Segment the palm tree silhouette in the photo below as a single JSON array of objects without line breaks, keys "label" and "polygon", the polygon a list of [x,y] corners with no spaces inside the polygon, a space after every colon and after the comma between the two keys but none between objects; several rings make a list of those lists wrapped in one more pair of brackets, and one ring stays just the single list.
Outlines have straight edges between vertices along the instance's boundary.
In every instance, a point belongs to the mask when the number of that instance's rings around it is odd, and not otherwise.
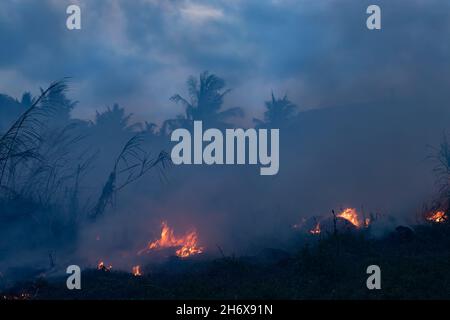
[{"label": "palm tree silhouette", "polygon": [[253,120],[258,127],[281,127],[285,125],[294,117],[296,112],[297,106],[288,99],[286,94],[283,98],[276,98],[272,92],[271,96],[271,100],[265,102],[266,111],[264,112],[264,116],[263,120],[257,119]]},{"label": "palm tree silhouette", "polygon": [[120,132],[129,133],[135,129],[137,125],[135,124],[130,125],[129,122],[133,114],[126,114],[125,109],[121,107],[117,104],[114,104],[112,108],[108,107],[106,111],[98,112],[97,110],[94,125],[94,127],[100,131],[104,131],[109,134],[111,134],[111,132],[120,133]]},{"label": "palm tree silhouette", "polygon": [[230,125],[226,121],[233,117],[242,117],[243,113],[242,109],[238,107],[222,110],[222,105],[224,100],[224,96],[230,92],[230,89],[225,89],[225,81],[219,77],[206,71],[200,74],[199,80],[193,76],[189,77],[187,84],[189,99],[185,98],[178,94],[173,95],[170,100],[184,105],[186,114],[177,116],[177,118],[166,121],[163,126],[164,130],[172,130],[177,127],[191,128],[193,121],[198,120],[203,121],[208,126],[213,126],[219,128],[223,128]]}]

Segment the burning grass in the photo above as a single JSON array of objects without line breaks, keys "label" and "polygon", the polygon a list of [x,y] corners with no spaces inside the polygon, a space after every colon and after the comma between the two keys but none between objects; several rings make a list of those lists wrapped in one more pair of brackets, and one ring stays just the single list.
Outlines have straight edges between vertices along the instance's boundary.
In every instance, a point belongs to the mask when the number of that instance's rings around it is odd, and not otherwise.
[{"label": "burning grass", "polygon": [[132,274],[137,277],[140,276],[142,276],[141,270],[141,266],[139,265],[135,266],[133,266],[132,269]]},{"label": "burning grass", "polygon": [[99,261],[98,265],[97,266],[97,270],[104,271],[104,272],[108,272],[112,270],[112,265],[108,265],[107,267],[103,261]]},{"label": "burning grass", "polygon": [[317,222],[315,227],[309,231],[311,233],[309,234],[316,235],[317,235],[321,233],[321,231],[320,222]]},{"label": "burning grass", "polygon": [[360,219],[356,210],[357,209],[351,208],[347,208],[337,215],[337,217],[345,220],[349,222],[354,226],[359,229],[362,225],[363,224]]},{"label": "burning grass", "polygon": [[[357,229],[368,228],[372,222],[372,218],[368,218],[361,214],[357,212],[357,210],[353,208],[346,208],[341,210],[338,214],[334,214],[334,210],[332,216],[322,216],[313,218],[313,223],[303,218],[301,222],[296,224],[292,225],[292,228],[298,230],[306,232],[312,235],[319,235],[324,232],[328,233],[333,232],[333,227],[338,229],[343,228]],[[337,227],[332,225],[337,223]]]},{"label": "burning grass", "polygon": [[448,221],[448,217],[444,211],[438,211],[430,213],[427,217],[426,215],[426,220],[435,223],[443,223]]},{"label": "burning grass", "polygon": [[[320,241],[312,241],[306,246],[299,245],[291,252],[280,250],[257,252],[249,256],[225,256],[221,258],[204,260],[190,259],[174,259],[152,266],[151,276],[142,273],[141,265],[136,265],[125,272],[119,270],[107,272],[89,269],[83,271],[83,290],[66,290],[65,285],[66,278],[53,279],[49,278],[39,285],[38,292],[32,285],[15,287],[13,291],[0,295],[12,299],[29,298],[20,294],[24,292],[36,292],[31,299],[384,299],[412,299],[425,298],[448,299],[448,287],[450,283],[449,263],[450,249],[450,235],[448,224],[443,224],[441,229],[428,225],[415,226],[408,237],[398,228],[385,237],[376,239],[368,237],[369,229],[365,232],[342,232],[335,236],[324,233]],[[383,279],[384,289],[376,291],[368,291],[363,280],[367,266],[376,262],[388,269],[391,276]]]},{"label": "burning grass", "polygon": [[155,250],[166,248],[176,248],[175,255],[181,258],[186,258],[195,255],[203,253],[204,248],[198,245],[198,236],[196,231],[194,230],[181,237],[175,236],[173,229],[169,227],[166,221],[162,221],[162,227],[161,234],[159,239],[149,243],[146,247],[138,252],[138,255],[141,255],[145,253],[149,253]]},{"label": "burning grass", "polygon": [[[172,249],[175,256],[183,259],[203,253],[204,249],[198,243],[198,235],[195,230],[191,231],[180,237],[175,235],[174,230],[170,228],[167,222],[163,220],[160,238],[154,241],[149,242],[146,247],[131,255],[136,255],[135,259],[143,255],[152,253],[166,249]],[[103,259],[99,259],[97,265],[96,270],[107,273],[111,272],[113,267],[112,264],[106,264]],[[130,265],[131,273],[134,277],[139,277],[143,275],[141,265],[145,261],[141,261],[141,264],[134,265]],[[100,240],[100,236],[96,235],[96,241]],[[121,258],[123,258],[131,256],[127,254]],[[118,264],[123,266],[123,261]],[[140,258],[140,260],[146,260],[141,258]]]},{"label": "burning grass", "polygon": [[[277,249],[264,249],[249,256],[226,256],[222,253],[222,258],[210,259],[170,259],[150,264],[131,264],[123,271],[114,263],[115,271],[102,260],[96,268],[83,271],[84,290],[66,290],[64,285],[66,278],[45,278],[38,287],[32,284],[25,286],[19,285],[10,291],[0,294],[0,299],[50,299],[220,299],[315,299],[408,298],[413,299],[426,297],[448,298],[450,243],[449,224],[443,223],[437,228],[429,223],[408,228],[399,226],[385,237],[370,237],[371,228],[363,228],[364,219],[360,219],[362,232],[341,232],[334,234],[321,230],[320,241],[302,242],[309,237],[299,237],[294,250],[288,251]],[[172,229],[164,222],[160,238],[151,242],[143,252],[163,250],[167,244],[170,252],[178,252],[187,242],[189,232],[183,237],[177,237]],[[388,269],[392,276],[384,280],[385,289],[375,292],[369,292],[357,274],[364,275],[367,266],[375,262]],[[325,228],[324,219],[312,225],[314,231]],[[25,292],[36,292],[33,296],[20,294]],[[148,274],[142,270],[152,270]],[[200,248],[197,242],[194,248]]]}]

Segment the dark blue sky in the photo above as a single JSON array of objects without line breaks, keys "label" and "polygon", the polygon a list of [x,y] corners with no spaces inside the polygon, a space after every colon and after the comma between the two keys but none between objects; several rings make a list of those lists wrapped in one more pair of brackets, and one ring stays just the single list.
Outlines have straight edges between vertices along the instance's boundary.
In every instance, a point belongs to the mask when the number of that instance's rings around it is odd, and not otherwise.
[{"label": "dark blue sky", "polygon": [[[39,87],[66,76],[73,77],[71,97],[81,102],[73,115],[88,119],[98,110],[117,102],[135,114],[135,120],[147,120],[156,122],[181,112],[181,106],[174,105],[168,98],[175,93],[186,94],[185,83],[188,76],[208,70],[224,78],[233,90],[225,102],[228,107],[239,106],[245,109],[248,118],[259,115],[272,90],[279,95],[286,94],[303,109],[394,100],[404,102],[415,101],[447,103],[450,65],[450,2],[443,0],[350,1],[346,0],[104,0],[93,1],[41,0],[3,0],[0,5],[0,91],[18,97],[25,89],[36,93]],[[74,2],[82,7],[82,31],[68,31],[65,26],[66,7]],[[370,31],[365,28],[366,9],[369,4],[379,4],[382,9],[382,31]]]}]

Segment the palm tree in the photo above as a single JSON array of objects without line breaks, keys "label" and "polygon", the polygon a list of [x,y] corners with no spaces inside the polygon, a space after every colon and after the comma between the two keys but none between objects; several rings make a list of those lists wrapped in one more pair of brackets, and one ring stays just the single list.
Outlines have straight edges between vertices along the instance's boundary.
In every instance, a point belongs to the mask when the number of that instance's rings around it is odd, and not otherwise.
[{"label": "palm tree", "polygon": [[100,130],[105,130],[109,132],[128,132],[132,131],[135,126],[129,124],[130,119],[132,116],[132,114],[126,114],[125,109],[121,107],[117,104],[114,104],[112,108],[108,107],[106,111],[102,112],[96,112],[95,126],[100,128]]},{"label": "palm tree", "polygon": [[219,77],[206,71],[200,74],[199,80],[193,76],[189,77],[187,84],[189,99],[185,98],[178,94],[173,95],[170,99],[176,103],[182,103],[185,108],[185,115],[180,115],[175,119],[167,120],[163,128],[171,130],[177,127],[190,127],[193,121],[198,120],[205,122],[207,126],[214,126],[220,128],[228,126],[227,120],[232,117],[242,117],[243,113],[242,109],[238,107],[226,109],[222,111],[222,105],[224,100],[224,96],[231,91],[225,88],[225,81]]},{"label": "palm tree", "polygon": [[283,98],[276,98],[272,92],[271,96],[271,100],[265,102],[266,111],[264,113],[264,120],[254,119],[254,121],[258,127],[281,127],[286,124],[295,116],[296,112],[297,106],[288,99],[286,94]]},{"label": "palm tree", "polygon": [[131,124],[130,121],[132,114],[127,114],[126,110],[115,103],[113,107],[109,107],[104,111],[100,112],[96,112],[95,120],[90,123],[87,133],[88,133],[88,141],[90,146],[94,147],[100,151],[98,161],[108,161],[109,154],[116,154],[121,146],[134,135],[135,135],[139,128],[139,124]]}]

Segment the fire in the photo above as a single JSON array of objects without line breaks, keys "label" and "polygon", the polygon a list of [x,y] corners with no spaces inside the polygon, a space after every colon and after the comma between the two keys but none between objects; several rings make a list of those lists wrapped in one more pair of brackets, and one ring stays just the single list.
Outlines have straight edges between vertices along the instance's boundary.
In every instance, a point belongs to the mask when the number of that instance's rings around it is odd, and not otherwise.
[{"label": "fire", "polygon": [[132,269],[132,274],[137,277],[139,276],[143,276],[142,275],[140,268],[140,265],[136,265],[138,266],[133,266]]},{"label": "fire", "polygon": [[361,223],[358,217],[358,215],[356,209],[352,208],[346,208],[346,209],[341,212],[341,213],[337,215],[337,217],[342,218],[348,221],[356,227],[359,228],[361,225]]},{"label": "fire", "polygon": [[311,233],[309,234],[317,235],[321,233],[320,223],[318,222],[314,228],[309,231]]},{"label": "fire", "polygon": [[431,214],[427,217],[425,218],[429,221],[437,223],[441,223],[447,221],[448,217],[445,213],[444,211],[438,211],[436,212]]},{"label": "fire", "polygon": [[0,299],[1,300],[29,300],[33,298],[32,294],[23,292],[17,295],[3,295]]},{"label": "fire", "polygon": [[178,238],[174,235],[174,231],[168,226],[167,222],[163,221],[162,224],[162,229],[160,239],[157,240],[148,244],[147,247],[139,251],[138,256],[145,252],[149,252],[153,250],[164,248],[178,248],[175,253],[178,257],[185,258],[193,255],[203,253],[203,248],[198,246],[198,236],[195,230],[187,234],[183,237]]},{"label": "fire", "polygon": [[106,266],[105,265],[103,261],[100,261],[97,266],[97,269],[103,271],[111,271],[112,267],[112,265]]}]

